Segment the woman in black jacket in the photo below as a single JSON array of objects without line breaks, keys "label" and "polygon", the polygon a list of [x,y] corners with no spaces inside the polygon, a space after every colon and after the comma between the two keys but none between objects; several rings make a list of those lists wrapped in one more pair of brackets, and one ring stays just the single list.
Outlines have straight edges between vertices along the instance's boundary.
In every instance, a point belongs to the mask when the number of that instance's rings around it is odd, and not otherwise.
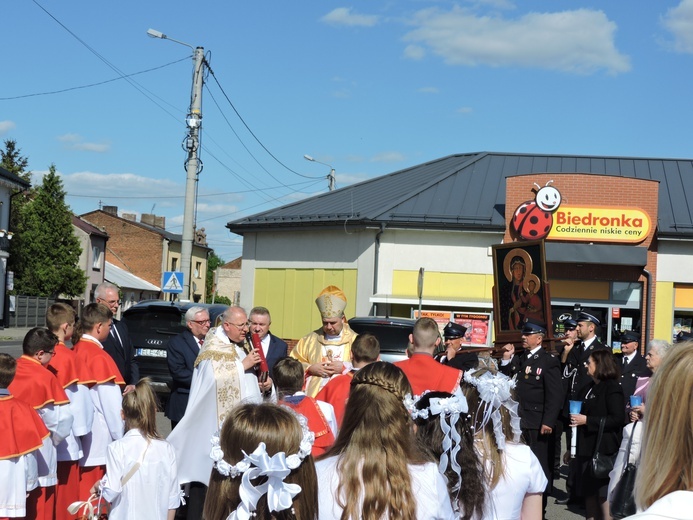
[{"label": "woman in black jacket", "polygon": [[619,382],[620,371],[612,353],[607,350],[597,350],[590,354],[588,362],[588,373],[593,380],[583,391],[579,398],[583,401],[582,414],[570,414],[571,426],[578,426],[577,447],[577,455],[581,472],[578,482],[578,495],[585,498],[586,518],[590,520],[610,520],[607,497],[608,478],[596,479],[591,470],[591,461],[596,448],[600,422],[604,419],[603,434],[599,448],[599,453],[605,455],[615,455],[618,451],[621,439],[622,426],[625,421],[625,399]]}]

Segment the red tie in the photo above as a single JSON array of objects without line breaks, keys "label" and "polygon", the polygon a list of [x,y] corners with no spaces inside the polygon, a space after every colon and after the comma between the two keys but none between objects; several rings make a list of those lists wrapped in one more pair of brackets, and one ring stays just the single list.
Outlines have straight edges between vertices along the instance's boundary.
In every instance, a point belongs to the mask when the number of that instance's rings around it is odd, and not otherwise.
[{"label": "red tie", "polygon": [[202,345],[203,347],[204,339],[198,339],[199,345],[201,349]]}]

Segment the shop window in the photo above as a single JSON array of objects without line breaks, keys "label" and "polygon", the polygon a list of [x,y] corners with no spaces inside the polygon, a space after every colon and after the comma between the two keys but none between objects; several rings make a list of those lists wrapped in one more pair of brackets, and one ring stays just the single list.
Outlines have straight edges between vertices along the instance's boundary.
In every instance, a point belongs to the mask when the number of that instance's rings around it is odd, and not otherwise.
[{"label": "shop window", "polygon": [[672,341],[681,331],[686,332],[691,332],[693,328],[693,311],[689,311],[675,310],[674,315],[674,319],[672,333]]}]

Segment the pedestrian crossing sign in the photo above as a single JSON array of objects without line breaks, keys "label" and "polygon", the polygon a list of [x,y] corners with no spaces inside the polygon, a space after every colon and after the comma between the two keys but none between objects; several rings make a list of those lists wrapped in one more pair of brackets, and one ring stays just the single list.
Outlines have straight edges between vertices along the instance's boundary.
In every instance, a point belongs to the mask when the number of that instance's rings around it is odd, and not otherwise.
[{"label": "pedestrian crossing sign", "polygon": [[163,274],[162,292],[167,293],[182,293],[183,291],[184,274],[182,272],[172,271],[168,271]]}]

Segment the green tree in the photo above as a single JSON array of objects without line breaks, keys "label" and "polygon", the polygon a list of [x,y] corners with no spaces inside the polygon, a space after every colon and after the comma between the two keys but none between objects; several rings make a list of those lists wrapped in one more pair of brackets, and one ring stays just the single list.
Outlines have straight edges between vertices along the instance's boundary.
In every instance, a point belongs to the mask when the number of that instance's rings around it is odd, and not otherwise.
[{"label": "green tree", "polygon": [[[31,183],[31,173],[28,169],[28,158],[21,154],[21,149],[17,147],[15,140],[4,140],[4,150],[0,150],[0,166],[24,180]],[[10,211],[9,231],[16,231],[19,219],[19,214],[23,206],[30,197],[31,193],[31,189],[26,189],[22,195],[17,195],[21,190],[13,190],[13,194]],[[16,266],[12,259],[11,255],[9,269],[14,270]]]},{"label": "green tree", "polygon": [[72,229],[71,212],[65,201],[65,192],[61,181],[52,164],[39,187],[35,191],[32,198],[24,204],[20,211],[18,225],[13,242],[13,256],[15,260],[15,293],[31,296],[56,296],[60,295],[75,296],[85,291],[86,276],[78,265],[81,248],[80,244]]},{"label": "green tree", "polygon": [[[228,297],[219,295],[217,294],[214,299],[214,303],[219,304],[228,305],[228,306],[232,305],[232,302]],[[209,302],[210,304],[211,302],[211,298]]]},{"label": "green tree", "polygon": [[15,140],[4,140],[5,149],[0,151],[0,166],[28,182],[31,182],[31,172],[27,170],[28,164],[28,158],[21,155],[21,149],[17,148]]},{"label": "green tree", "polygon": [[226,262],[213,251],[209,255],[207,262],[206,283],[206,289],[205,302],[211,303],[213,294],[216,288],[214,285],[214,274],[217,268]]}]

